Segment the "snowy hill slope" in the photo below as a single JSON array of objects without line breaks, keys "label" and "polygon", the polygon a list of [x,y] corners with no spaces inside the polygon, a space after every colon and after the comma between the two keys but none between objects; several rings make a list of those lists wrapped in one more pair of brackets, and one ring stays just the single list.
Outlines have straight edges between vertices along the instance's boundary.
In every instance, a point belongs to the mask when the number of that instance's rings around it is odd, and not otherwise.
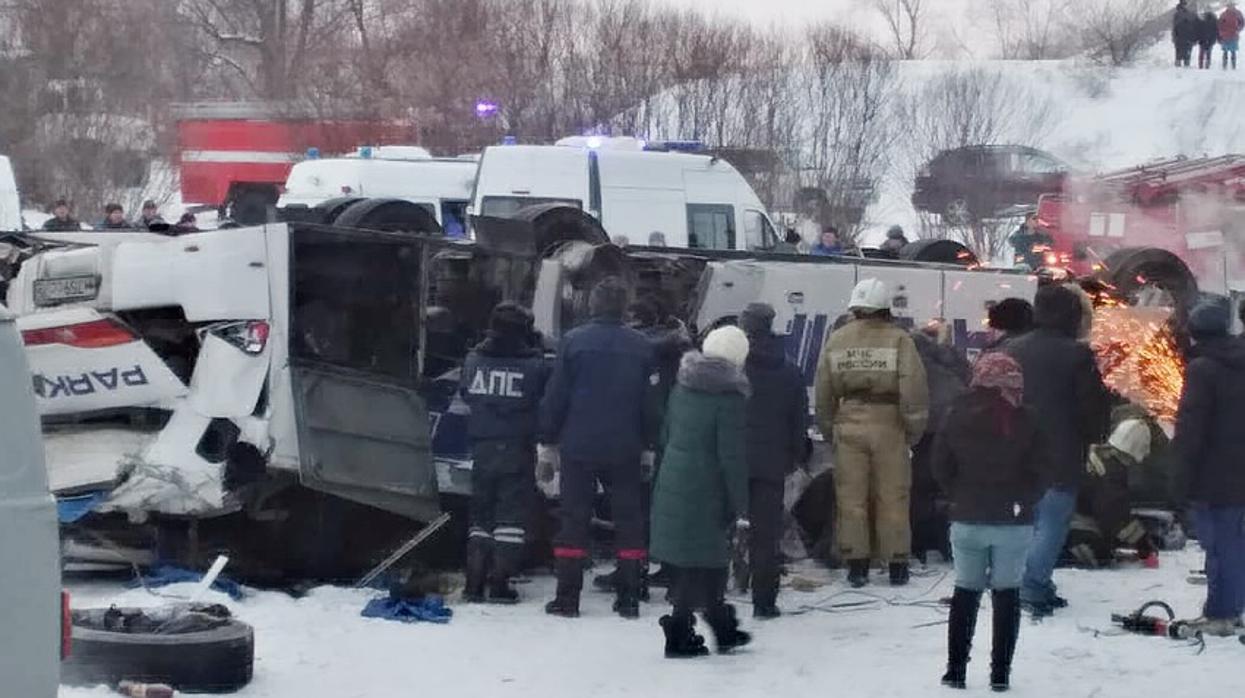
[{"label": "snowy hill slope", "polygon": [[[1193,157],[1245,152],[1245,68],[1240,71],[1177,69],[1168,64],[1170,46],[1164,42],[1157,44],[1137,67],[1111,69],[1088,64],[1080,60],[1037,62],[914,62],[901,64],[902,90],[909,96],[934,77],[972,68],[999,74],[1002,80],[1029,93],[1032,101],[1049,100],[1053,107],[1045,136],[1034,142],[1082,171],[1092,173],[1133,166],[1156,159],[1183,155]],[[876,239],[889,223],[916,225],[916,213],[909,202],[912,183],[893,167],[879,200],[866,215],[871,225],[867,239]],[[1014,133],[1011,138],[1024,143],[1031,140],[1030,134]]]}]

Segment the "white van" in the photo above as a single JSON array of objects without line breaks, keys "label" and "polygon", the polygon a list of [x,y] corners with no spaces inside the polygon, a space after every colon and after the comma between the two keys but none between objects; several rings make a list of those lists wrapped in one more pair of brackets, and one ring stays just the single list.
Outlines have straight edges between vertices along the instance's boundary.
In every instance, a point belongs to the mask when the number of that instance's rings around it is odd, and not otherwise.
[{"label": "white van", "polygon": [[0,305],[0,396],[0,440],[6,452],[0,463],[0,580],[0,627],[4,627],[4,642],[0,650],[0,672],[4,695],[38,698],[53,698],[57,695],[65,612],[60,579],[58,526],[55,501],[49,491],[40,427],[28,365],[20,335],[9,311]]},{"label": "white van", "polygon": [[474,158],[433,158],[424,148],[386,146],[372,149],[365,149],[353,156],[306,160],[293,166],[277,206],[282,209],[311,208],[329,200],[350,197],[374,199],[402,199],[419,205],[432,214],[450,237],[462,237],[466,229],[466,214],[478,165]]},{"label": "white van", "polygon": [[578,137],[565,139],[553,146],[506,145],[486,148],[481,158],[472,205],[473,215],[508,218],[529,205],[559,203],[585,210],[599,220],[614,241],[624,238],[632,245],[653,245],[681,248],[747,251],[772,249],[777,243],[775,229],[759,198],[739,172],[727,162],[707,155],[651,150],[661,145],[625,138]]}]

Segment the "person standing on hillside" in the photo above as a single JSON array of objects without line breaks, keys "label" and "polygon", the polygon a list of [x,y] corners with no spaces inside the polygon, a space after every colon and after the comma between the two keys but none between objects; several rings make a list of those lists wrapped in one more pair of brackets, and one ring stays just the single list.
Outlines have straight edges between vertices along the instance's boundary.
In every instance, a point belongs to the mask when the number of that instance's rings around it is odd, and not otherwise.
[{"label": "person standing on hillside", "polygon": [[1198,69],[1210,69],[1212,65],[1212,49],[1219,39],[1219,31],[1218,20],[1213,12],[1208,11],[1203,14],[1198,26],[1198,44],[1199,48]]},{"label": "person standing on hillside", "polygon": [[908,584],[911,538],[909,509],[912,480],[910,449],[924,436],[929,410],[928,384],[922,362],[912,337],[892,320],[892,293],[879,279],[864,279],[854,288],[848,307],[856,318],[829,336],[821,355],[816,377],[816,420],[821,433],[834,444],[838,540],[843,557],[849,564],[849,583],[857,589],[867,584],[871,561],[877,557],[888,563],[892,586]]},{"label": "person standing on hillside", "polygon": [[1245,26],[1245,15],[1238,9],[1236,0],[1229,0],[1226,7],[1219,17],[1218,26],[1219,40],[1223,57],[1223,69],[1227,70],[1230,61],[1232,69],[1236,69],[1236,61],[1239,45],[1240,35]]},{"label": "person standing on hillside", "polygon": [[1197,41],[1199,19],[1196,15],[1187,5],[1187,0],[1179,0],[1173,15],[1172,38],[1175,48],[1177,67],[1190,67],[1192,48]]}]

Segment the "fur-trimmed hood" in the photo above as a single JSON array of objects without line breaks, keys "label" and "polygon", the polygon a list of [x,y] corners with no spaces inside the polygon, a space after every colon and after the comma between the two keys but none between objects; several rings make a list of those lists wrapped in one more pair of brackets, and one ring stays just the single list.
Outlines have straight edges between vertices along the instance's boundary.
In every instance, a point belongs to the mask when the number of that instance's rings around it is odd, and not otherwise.
[{"label": "fur-trimmed hood", "polygon": [[685,352],[681,360],[677,376],[678,384],[690,390],[716,394],[736,392],[746,396],[750,395],[751,389],[743,370],[728,360],[708,357],[697,350]]}]

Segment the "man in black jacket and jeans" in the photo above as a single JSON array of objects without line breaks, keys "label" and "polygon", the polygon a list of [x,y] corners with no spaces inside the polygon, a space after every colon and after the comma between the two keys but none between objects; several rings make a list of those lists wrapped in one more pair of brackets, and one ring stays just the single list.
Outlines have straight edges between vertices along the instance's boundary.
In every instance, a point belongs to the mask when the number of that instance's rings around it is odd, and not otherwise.
[{"label": "man in black jacket and jeans", "polygon": [[1229,335],[1230,301],[1220,295],[1202,301],[1190,313],[1187,327],[1195,343],[1178,412],[1175,443],[1182,467],[1179,484],[1192,505],[1195,532],[1206,554],[1208,590],[1202,618],[1194,623],[1205,633],[1230,636],[1238,631],[1245,608],[1245,465],[1241,464],[1245,448],[1245,372],[1245,344]]},{"label": "man in black jacket and jeans", "polygon": [[567,333],[562,339],[541,409],[541,429],[545,444],[559,446],[561,464],[560,530],[555,539],[557,597],[546,606],[547,613],[567,617],[578,617],[584,565],[588,555],[590,519],[598,480],[608,480],[618,562],[616,613],[627,618],[638,617],[640,575],[647,562],[642,506],[642,453],[654,446],[659,425],[655,391],[659,382],[651,345],[644,335],[623,325],[630,292],[619,278],[609,277],[598,284],[590,294],[591,321]]},{"label": "man in black jacket and jeans", "polygon": [[1051,473],[1045,479],[1049,486],[1036,508],[1035,536],[1026,563],[1021,599],[1035,616],[1042,617],[1068,603],[1058,596],[1052,577],[1066,540],[1085,466],[1089,446],[1102,440],[1106,429],[1109,405],[1095,357],[1089,346],[1077,340],[1083,312],[1080,296],[1071,290],[1054,284],[1039,289],[1035,298],[1034,318],[1036,329],[1008,342],[1003,349],[1020,363],[1024,376],[1024,404],[1036,417],[1038,430],[1048,450]]},{"label": "man in black jacket and jeans", "polygon": [[487,582],[487,600],[492,603],[516,603],[519,597],[510,584],[510,577],[520,569],[526,533],[524,525],[533,490],[534,459],[539,407],[549,372],[540,349],[531,345],[533,318],[525,308],[513,303],[501,303],[492,311],[487,338],[468,355],[463,366],[460,393],[471,411],[467,426],[473,453],[472,490],[464,599],[469,602],[484,602]]},{"label": "man in black jacket and jeans", "polygon": [[784,481],[804,456],[809,418],[808,394],[803,375],[797,367],[787,359],[783,340],[771,331],[776,311],[768,304],[752,303],[741,313],[739,324],[748,336],[750,347],[745,369],[752,391],[747,408],[747,431],[746,452],[750,470],[749,499],[751,529],[750,550],[754,617],[762,620],[775,618],[781,615],[776,603],[780,579],[780,542],[782,533]]}]

